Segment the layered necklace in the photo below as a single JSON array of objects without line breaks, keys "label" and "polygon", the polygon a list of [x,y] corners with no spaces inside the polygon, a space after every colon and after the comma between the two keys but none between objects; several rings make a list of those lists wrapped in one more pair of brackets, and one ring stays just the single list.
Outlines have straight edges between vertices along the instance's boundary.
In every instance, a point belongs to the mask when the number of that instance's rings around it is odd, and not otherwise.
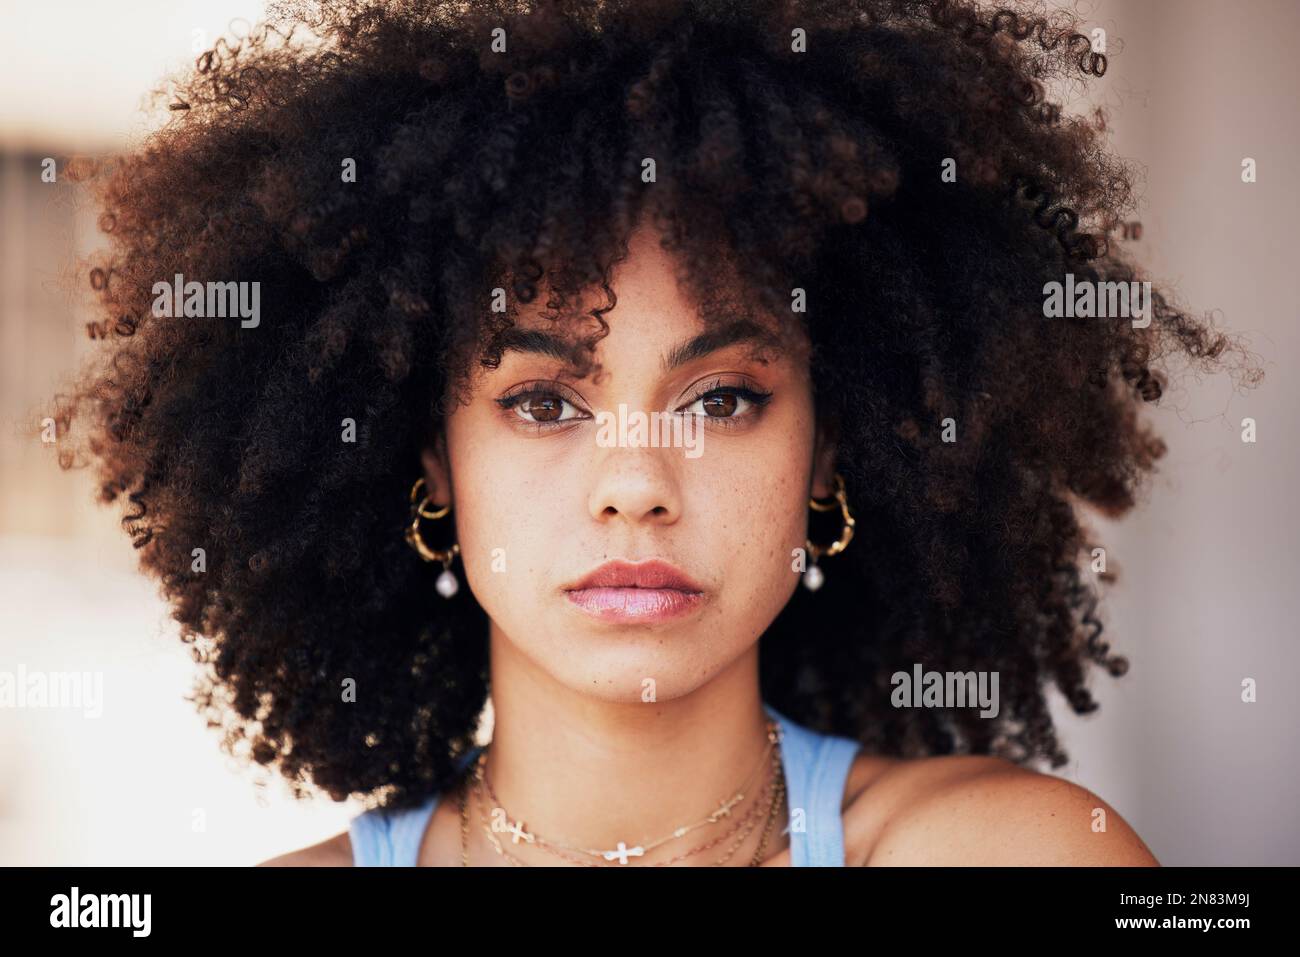
[{"label": "layered necklace", "polygon": [[[460,792],[462,866],[468,866],[468,843],[470,823],[469,800],[472,794],[476,801],[483,830],[494,849],[513,866],[530,866],[506,849],[505,843],[532,845],[554,856],[581,866],[625,866],[663,844],[680,839],[695,830],[733,817],[732,810],[745,799],[757,775],[767,766],[766,782],[747,811],[723,833],[672,858],[643,866],[667,866],[709,850],[734,836],[721,857],[709,862],[709,866],[721,866],[731,859],[762,821],[763,831],[749,866],[757,866],[761,863],[786,792],[780,747],[781,729],[770,717],[767,723],[768,743],[763,756],[739,790],[719,802],[715,810],[694,823],[680,826],[655,841],[631,846],[620,840],[614,849],[584,848],[545,838],[508,813],[497,798],[487,778],[487,758],[490,745],[481,752],[465,785]],[[489,808],[497,815],[493,824],[488,821]]]}]

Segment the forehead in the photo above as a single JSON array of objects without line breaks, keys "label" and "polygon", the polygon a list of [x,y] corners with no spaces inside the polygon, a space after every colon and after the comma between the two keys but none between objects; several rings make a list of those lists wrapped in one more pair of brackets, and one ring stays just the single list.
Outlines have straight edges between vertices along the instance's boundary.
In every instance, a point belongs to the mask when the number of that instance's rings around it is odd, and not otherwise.
[{"label": "forehead", "polygon": [[627,255],[610,269],[610,294],[596,284],[566,301],[564,311],[544,284],[531,303],[519,304],[513,315],[513,328],[505,330],[496,338],[504,361],[510,354],[543,355],[561,362],[585,341],[595,343],[588,357],[605,366],[645,360],[668,372],[704,355],[730,347],[743,347],[747,357],[769,362],[787,346],[788,329],[775,317],[757,314],[728,292],[734,279],[721,269],[704,295],[693,294],[687,281],[688,273],[673,253],[663,248],[652,231],[642,226],[629,237]]},{"label": "forehead", "polygon": [[[662,248],[655,233],[644,225],[637,228],[628,239],[626,256],[615,263],[610,271],[609,286],[613,293],[614,308],[610,310],[611,298],[603,287],[594,284],[583,289],[573,301],[571,312],[585,314],[600,308],[603,315],[631,316],[634,320],[652,311],[661,323],[690,324],[696,320],[697,304],[679,281],[679,263],[672,253]],[[553,299],[549,286],[543,284],[532,302],[519,304],[516,321],[524,328],[537,329],[554,325],[553,311],[547,304]]]}]

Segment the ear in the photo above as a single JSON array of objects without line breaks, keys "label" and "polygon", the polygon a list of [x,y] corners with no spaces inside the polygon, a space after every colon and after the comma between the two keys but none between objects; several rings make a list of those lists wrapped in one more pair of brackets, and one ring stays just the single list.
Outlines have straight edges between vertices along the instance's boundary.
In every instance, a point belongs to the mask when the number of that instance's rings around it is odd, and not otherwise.
[{"label": "ear", "polygon": [[440,431],[435,437],[432,447],[427,446],[422,450],[421,459],[424,471],[426,490],[431,504],[438,507],[453,503],[453,498],[449,463],[446,449],[445,434]]},{"label": "ear", "polygon": [[831,497],[834,493],[833,477],[835,472],[837,445],[830,429],[819,424],[816,430],[811,491],[812,497],[822,499]]}]

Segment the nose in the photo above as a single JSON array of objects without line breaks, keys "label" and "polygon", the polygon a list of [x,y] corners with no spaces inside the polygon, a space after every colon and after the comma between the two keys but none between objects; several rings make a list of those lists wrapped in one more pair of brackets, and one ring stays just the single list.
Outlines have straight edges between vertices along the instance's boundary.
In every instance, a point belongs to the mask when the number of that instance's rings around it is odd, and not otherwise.
[{"label": "nose", "polygon": [[681,505],[679,480],[668,458],[675,453],[680,456],[680,450],[649,447],[601,449],[599,459],[593,463],[595,479],[589,497],[589,513],[598,521],[609,521],[621,517],[633,524],[646,523],[664,525],[672,524],[680,517]]}]

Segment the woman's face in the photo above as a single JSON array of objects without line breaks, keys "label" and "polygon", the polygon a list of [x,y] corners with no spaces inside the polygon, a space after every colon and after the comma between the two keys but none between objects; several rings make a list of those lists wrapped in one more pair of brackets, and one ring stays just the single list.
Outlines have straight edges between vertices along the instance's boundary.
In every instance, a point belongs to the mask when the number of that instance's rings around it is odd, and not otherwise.
[{"label": "woman's face", "polygon": [[[598,382],[565,376],[565,361],[542,353],[542,339],[519,336],[495,370],[477,370],[470,402],[447,417],[445,453],[424,458],[434,502],[451,504],[468,586],[491,620],[494,642],[503,639],[563,686],[604,699],[627,702],[684,695],[703,685],[749,650],[786,603],[799,581],[792,552],[805,543],[808,496],[829,494],[829,448],[815,448],[814,410],[806,361],[776,348],[758,355],[755,341],[707,341],[686,352],[681,348],[705,330],[675,285],[670,260],[647,231],[637,233],[611,279],[618,301],[594,358],[604,367]],[[556,327],[539,317],[541,296],[519,316],[518,330],[553,333]],[[613,566],[605,577],[583,581],[611,561],[644,566],[653,560],[669,564],[679,573]],[[645,415],[646,432],[635,432],[636,412]]]}]

